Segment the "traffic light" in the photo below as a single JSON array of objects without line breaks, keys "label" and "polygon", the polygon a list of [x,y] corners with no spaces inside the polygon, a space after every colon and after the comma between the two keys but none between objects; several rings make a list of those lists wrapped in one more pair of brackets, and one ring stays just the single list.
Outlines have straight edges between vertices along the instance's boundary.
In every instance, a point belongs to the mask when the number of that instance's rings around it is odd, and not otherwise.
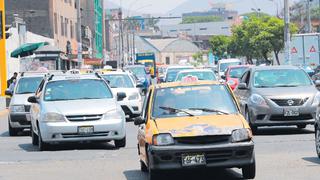
[{"label": "traffic light", "polygon": [[5,36],[7,40],[12,34],[7,31],[11,28],[11,25],[6,25],[5,28]]}]

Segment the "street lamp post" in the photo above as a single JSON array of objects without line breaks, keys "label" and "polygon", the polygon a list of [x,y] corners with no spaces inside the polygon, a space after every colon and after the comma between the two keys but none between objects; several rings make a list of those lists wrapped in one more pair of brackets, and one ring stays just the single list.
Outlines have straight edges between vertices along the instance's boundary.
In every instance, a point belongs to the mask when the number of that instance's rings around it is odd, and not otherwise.
[{"label": "street lamp post", "polygon": [[285,26],[284,33],[285,49],[285,60],[288,65],[291,65],[291,54],[290,49],[291,45],[290,32],[290,19],[289,4],[289,0],[284,0],[284,20]]}]

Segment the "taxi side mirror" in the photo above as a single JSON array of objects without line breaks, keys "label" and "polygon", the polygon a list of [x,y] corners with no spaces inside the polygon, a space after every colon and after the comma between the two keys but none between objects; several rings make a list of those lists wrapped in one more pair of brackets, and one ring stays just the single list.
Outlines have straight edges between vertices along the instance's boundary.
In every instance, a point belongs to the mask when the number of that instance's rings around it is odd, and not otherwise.
[{"label": "taxi side mirror", "polygon": [[127,97],[126,94],[127,93],[122,92],[118,92],[117,95],[117,101],[121,101]]},{"label": "taxi side mirror", "polygon": [[320,80],[316,80],[315,82],[315,86],[318,87],[320,86]]},{"label": "taxi side mirror", "polygon": [[138,126],[145,123],[145,119],[139,116],[139,117],[134,118],[134,125]]},{"label": "taxi side mirror", "polygon": [[222,74],[221,79],[226,80],[226,76],[224,74],[223,76]]},{"label": "taxi side mirror", "polygon": [[136,87],[139,88],[143,88],[145,86],[141,83],[137,83]]},{"label": "taxi side mirror", "polygon": [[36,97],[35,96],[31,96],[28,98],[28,102],[31,103],[38,103],[38,101]]}]

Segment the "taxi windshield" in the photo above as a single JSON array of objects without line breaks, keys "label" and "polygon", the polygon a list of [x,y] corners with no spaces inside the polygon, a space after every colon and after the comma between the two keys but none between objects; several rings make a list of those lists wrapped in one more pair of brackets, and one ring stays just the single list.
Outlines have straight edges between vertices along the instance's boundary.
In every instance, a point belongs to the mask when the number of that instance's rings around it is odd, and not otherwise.
[{"label": "taxi windshield", "polygon": [[129,76],[127,75],[104,75],[103,78],[111,83],[109,83],[109,84],[111,88],[134,88],[134,86]]},{"label": "taxi windshield", "polygon": [[152,116],[155,118],[165,118],[169,117],[202,115],[215,114],[235,114],[238,112],[235,103],[225,85],[199,85],[195,86],[183,86],[167,88],[158,89],[155,93],[155,99],[153,105],[153,109]]},{"label": "taxi windshield", "polygon": [[47,101],[64,101],[71,100],[92,99],[102,99],[113,98],[112,94],[106,83],[101,80],[79,79],[77,80],[65,80],[49,82],[46,87],[45,91],[44,100]]},{"label": "taxi windshield", "polygon": [[181,81],[184,77],[189,76],[193,76],[198,78],[198,80],[210,80],[215,81],[216,79],[215,75],[211,72],[207,72],[195,71],[193,72],[187,72],[179,73],[176,79],[176,81]]},{"label": "taxi windshield", "polygon": [[240,67],[236,68],[231,68],[229,74],[231,78],[241,78],[244,73],[248,68],[249,67]]}]

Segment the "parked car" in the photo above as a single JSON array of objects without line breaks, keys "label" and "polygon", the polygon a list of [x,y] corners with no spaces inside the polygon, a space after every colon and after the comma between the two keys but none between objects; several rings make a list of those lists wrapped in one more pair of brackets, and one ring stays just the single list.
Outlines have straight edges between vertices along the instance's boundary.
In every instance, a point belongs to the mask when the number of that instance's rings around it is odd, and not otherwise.
[{"label": "parked car", "polygon": [[222,76],[222,80],[223,79],[228,83],[232,90],[234,90],[239,83],[239,78],[241,78],[243,74],[250,66],[248,65],[240,65],[238,66],[232,66],[228,67],[225,73],[226,74]]},{"label": "parked car", "polygon": [[190,66],[169,66],[166,71],[166,74],[164,80],[165,78],[165,82],[174,82],[178,73],[183,70],[187,70],[194,69],[194,67]]},{"label": "parked car", "polygon": [[183,79],[184,78],[190,76],[196,77],[199,80],[216,81],[217,79],[213,71],[212,70],[204,69],[195,69],[191,70],[184,70],[179,72],[176,77],[175,81],[182,81]]},{"label": "parked car", "polygon": [[149,172],[149,180],[157,179],[159,175],[162,171],[182,169],[207,168],[217,167],[220,168],[230,168],[234,167],[241,168],[244,179],[253,179],[255,176],[255,164],[254,145],[250,128],[243,116],[239,112],[239,108],[232,93],[226,85],[218,82],[210,81],[178,82],[168,83],[152,86],[145,100],[142,116],[135,119],[135,125],[139,125],[138,134],[138,154],[140,159],[141,171]]},{"label": "parked car", "polygon": [[225,72],[229,66],[234,66],[241,65],[242,63],[242,61],[238,59],[222,59],[224,60],[219,60],[218,63],[217,67],[218,73],[219,78],[221,78],[224,74],[225,76]]},{"label": "parked car", "polygon": [[138,78],[138,82],[142,84],[143,84],[143,93],[145,94],[147,91],[151,83],[151,78],[150,74],[147,74],[146,70],[144,65],[132,65],[124,67],[124,70],[132,73]]},{"label": "parked car", "polygon": [[129,74],[130,73],[124,72],[108,72],[102,75],[102,77],[106,80],[107,80],[113,92],[113,94],[117,94],[119,92],[124,92],[128,96],[121,101],[118,101],[122,108],[125,113],[129,118],[133,118],[139,116],[141,112],[142,106],[142,97],[141,97],[139,88],[143,88],[143,84],[136,83]]},{"label": "parked car", "polygon": [[236,88],[235,93],[240,102],[241,110],[249,123],[253,131],[257,131],[259,126],[282,126],[295,125],[299,128],[304,128],[309,124],[315,124],[316,109],[319,103],[315,97],[318,92],[308,74],[302,68],[291,66],[266,66],[264,67],[250,67],[248,71],[246,71],[240,80],[240,84]]},{"label": "parked car", "polygon": [[126,98],[126,94],[121,92],[114,96],[107,82],[97,74],[85,75],[70,74],[72,75],[61,75],[57,76],[51,75],[42,81],[34,96],[29,97],[28,100],[32,104],[31,109],[31,128],[32,144],[37,145],[40,151],[49,149],[51,144],[67,142],[98,141],[103,141],[107,142],[113,140],[117,148],[125,147],[126,143],[125,119],[125,115],[117,101],[121,101]]},{"label": "parked car", "polygon": [[9,128],[8,126],[9,135],[12,136],[16,136],[19,132],[30,128],[30,121],[29,117],[31,104],[27,101],[28,97],[35,93],[35,92],[45,75],[45,73],[39,73],[33,72],[35,73],[22,73],[20,77],[17,81],[13,93],[9,88],[6,92],[6,95],[11,96],[11,99],[9,107],[8,124]]}]

